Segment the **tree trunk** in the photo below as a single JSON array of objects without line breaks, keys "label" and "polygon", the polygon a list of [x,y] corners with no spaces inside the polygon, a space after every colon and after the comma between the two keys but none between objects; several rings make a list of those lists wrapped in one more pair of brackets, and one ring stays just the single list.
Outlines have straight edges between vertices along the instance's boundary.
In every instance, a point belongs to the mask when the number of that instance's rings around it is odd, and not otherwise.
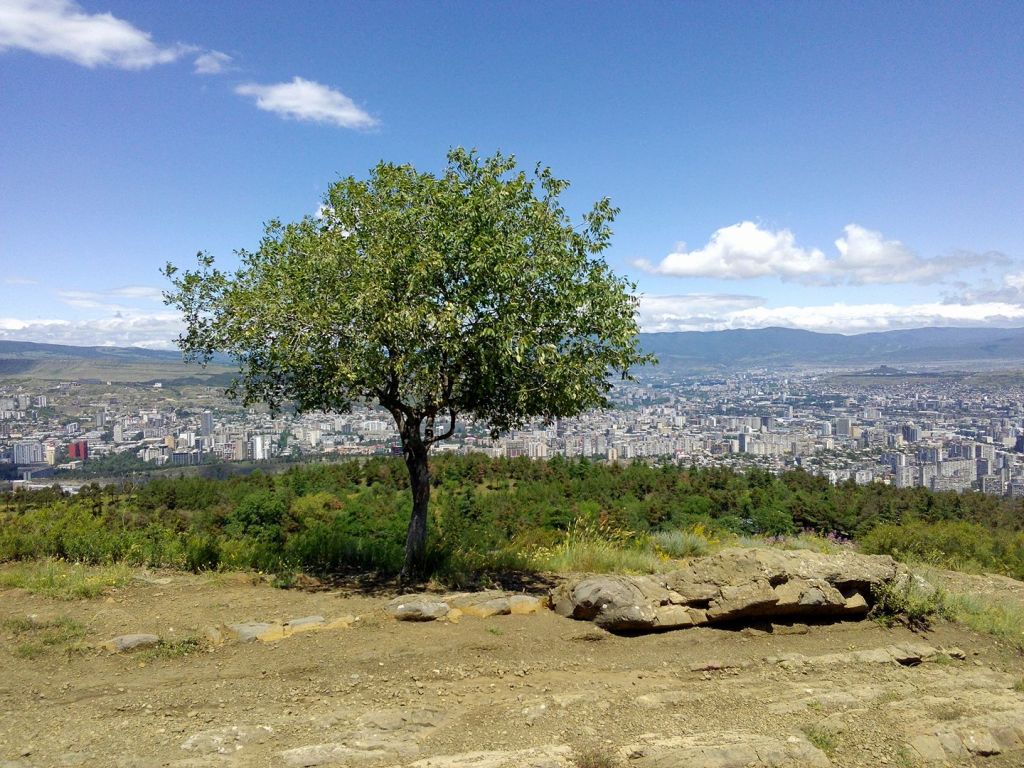
[{"label": "tree trunk", "polygon": [[423,445],[416,434],[414,439],[405,441],[405,459],[409,473],[413,504],[407,535],[404,567],[401,574],[401,581],[417,580],[425,574],[426,554],[427,519],[430,491],[430,483],[427,447]]}]

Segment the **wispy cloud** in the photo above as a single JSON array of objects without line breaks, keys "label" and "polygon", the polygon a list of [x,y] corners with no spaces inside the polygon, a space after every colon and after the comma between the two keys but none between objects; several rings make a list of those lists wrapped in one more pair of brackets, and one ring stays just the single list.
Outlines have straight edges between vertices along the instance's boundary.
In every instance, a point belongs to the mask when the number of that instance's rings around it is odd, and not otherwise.
[{"label": "wispy cloud", "polygon": [[378,121],[358,106],[346,95],[325,85],[295,76],[291,82],[268,84],[245,83],[234,88],[237,94],[254,98],[259,109],[274,113],[286,119],[333,124],[345,128],[366,129],[376,126]]},{"label": "wispy cloud", "polygon": [[71,0],[4,0],[0,5],[0,51],[17,48],[41,55],[59,57],[86,67],[108,66],[127,70],[144,69],[174,61],[196,50],[195,46],[182,44],[164,45],[154,43],[151,34],[109,13],[89,14]]},{"label": "wispy cloud", "polygon": [[807,284],[857,285],[935,282],[948,275],[972,267],[1005,263],[1009,260],[1003,254],[993,253],[977,254],[961,252],[934,258],[923,258],[898,240],[887,239],[880,233],[852,223],[844,227],[843,235],[834,242],[837,255],[829,257],[821,249],[798,246],[795,235],[789,229],[769,230],[749,220],[716,230],[703,248],[687,251],[684,243],[657,264],[644,260],[634,261],[635,266],[652,273],[682,277],[698,277],[737,280],[768,277]]},{"label": "wispy cloud", "polygon": [[974,303],[1003,302],[1024,305],[1024,271],[1017,271],[1004,274],[999,283],[989,281],[978,286],[959,285],[960,292],[946,297],[947,303]]},{"label": "wispy cloud", "polygon": [[[786,327],[825,332],[851,333],[937,326],[1018,326],[1024,323],[1024,304],[995,301],[979,303],[945,303],[937,302],[902,305],[888,303],[866,304],[837,303],[826,305],[770,307],[752,297],[732,297],[724,295],[709,303],[707,295],[641,296],[638,315],[642,329],[647,332],[670,331],[705,331],[743,328]],[[699,312],[700,307],[714,307],[714,312]]]},{"label": "wispy cloud", "polygon": [[38,284],[38,281],[34,279],[17,276],[6,276],[3,281],[5,284],[12,285],[20,285],[25,286]]},{"label": "wispy cloud", "polygon": [[211,50],[198,55],[194,61],[194,73],[202,75],[220,74],[230,69],[233,58],[229,55],[219,51],[215,51]]},{"label": "wispy cloud", "polygon": [[89,309],[120,313],[132,313],[140,310],[138,303],[142,303],[142,308],[148,309],[148,305],[162,302],[162,293],[160,289],[149,286],[126,286],[103,291],[61,290],[57,292],[58,298],[66,304],[79,309]]}]

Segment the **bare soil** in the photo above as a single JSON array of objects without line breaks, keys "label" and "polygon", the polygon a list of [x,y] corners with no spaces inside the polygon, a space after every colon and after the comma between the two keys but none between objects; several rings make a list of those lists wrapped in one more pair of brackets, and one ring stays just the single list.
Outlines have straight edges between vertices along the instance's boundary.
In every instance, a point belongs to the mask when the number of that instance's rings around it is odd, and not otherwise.
[{"label": "bare soil", "polygon": [[[629,745],[659,737],[747,733],[811,739],[835,766],[924,766],[907,743],[932,725],[985,722],[986,716],[1024,713],[1024,695],[1014,689],[1024,675],[1024,659],[995,640],[942,622],[923,635],[866,621],[785,630],[700,628],[636,637],[616,636],[549,612],[425,623],[395,622],[381,610],[392,594],[385,589],[282,590],[246,574],[212,575],[140,572],[140,580],[94,600],[60,601],[13,590],[0,591],[0,699],[0,766],[287,766],[287,750],[326,743],[360,745],[378,712],[384,715],[367,751],[337,754],[334,765],[405,765],[431,756],[553,745],[569,747],[578,765],[630,765]],[[275,642],[231,643],[194,650],[180,640],[201,636],[207,626],[246,621],[282,621],[315,614],[331,619],[350,614],[359,618],[352,627],[303,633]],[[908,642],[964,651],[966,657],[916,665],[853,663],[788,667],[766,659],[786,654],[819,655],[881,648]],[[86,650],[52,646],[33,658],[23,658],[14,622],[32,614],[38,622],[67,615],[84,625]],[[112,655],[92,648],[113,636],[135,632],[161,635],[163,649]],[[230,726],[270,728],[217,751],[216,744],[183,749],[190,737]],[[966,755],[958,764],[1001,768],[1024,765],[1024,751],[1005,750],[992,756]]]}]

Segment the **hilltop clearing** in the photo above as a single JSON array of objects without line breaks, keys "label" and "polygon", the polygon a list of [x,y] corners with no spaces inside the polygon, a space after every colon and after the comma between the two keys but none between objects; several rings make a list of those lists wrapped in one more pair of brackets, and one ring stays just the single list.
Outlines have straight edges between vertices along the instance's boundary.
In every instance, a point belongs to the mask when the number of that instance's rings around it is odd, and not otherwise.
[{"label": "hilltop clearing", "polygon": [[[88,571],[93,578],[121,584],[97,595],[98,589],[75,589],[87,599],[65,600],[61,571],[26,588],[0,591],[0,665],[0,766],[37,766],[414,766],[435,768],[719,766],[923,766],[940,755],[952,764],[1009,768],[1024,760],[1024,661],[1009,644],[940,620],[925,634],[868,620],[824,624],[772,623],[620,636],[546,610],[478,618],[471,607],[436,622],[395,621],[384,609],[397,593],[388,586],[304,582],[305,589],[281,590],[250,574],[125,571]],[[955,575],[961,586],[1005,597],[1019,611],[1023,586],[1009,580]],[[160,636],[160,645],[124,653],[96,650],[99,644],[130,632]],[[528,591],[545,599],[553,583],[537,582]],[[266,631],[274,630],[263,639],[245,643],[232,638]],[[9,577],[21,566],[5,565],[0,573]]]}]

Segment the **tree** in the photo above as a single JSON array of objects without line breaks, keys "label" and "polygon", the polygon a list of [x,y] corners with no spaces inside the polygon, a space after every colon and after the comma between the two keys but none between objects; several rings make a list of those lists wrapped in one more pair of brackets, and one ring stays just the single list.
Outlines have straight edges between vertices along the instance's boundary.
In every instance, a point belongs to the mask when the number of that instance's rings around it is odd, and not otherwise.
[{"label": "tree", "polygon": [[348,411],[354,403],[376,402],[391,413],[397,426],[411,483],[412,504],[403,577],[420,575],[425,563],[429,478],[428,453],[433,445],[453,435],[459,416],[486,423],[494,436],[537,419],[549,420],[607,406],[612,373],[630,379],[630,368],[654,360],[638,350],[635,285],[613,274],[600,254],[608,247],[616,209],[603,198],[574,226],[558,197],[569,184],[538,165],[532,177],[517,168],[514,158],[454,149],[442,174],[421,173],[409,166],[380,162],[365,181],[348,176],[330,186],[319,213],[289,224],[270,221],[257,251],[238,251],[241,264],[233,274],[219,270],[208,253],[198,253],[198,269],[181,273],[169,263],[163,272],[173,285],[164,298],[182,311],[187,328],[177,342],[188,360],[206,362],[218,350],[237,358],[240,370],[227,393],[245,403],[266,402],[273,410],[290,401],[299,410]]}]

